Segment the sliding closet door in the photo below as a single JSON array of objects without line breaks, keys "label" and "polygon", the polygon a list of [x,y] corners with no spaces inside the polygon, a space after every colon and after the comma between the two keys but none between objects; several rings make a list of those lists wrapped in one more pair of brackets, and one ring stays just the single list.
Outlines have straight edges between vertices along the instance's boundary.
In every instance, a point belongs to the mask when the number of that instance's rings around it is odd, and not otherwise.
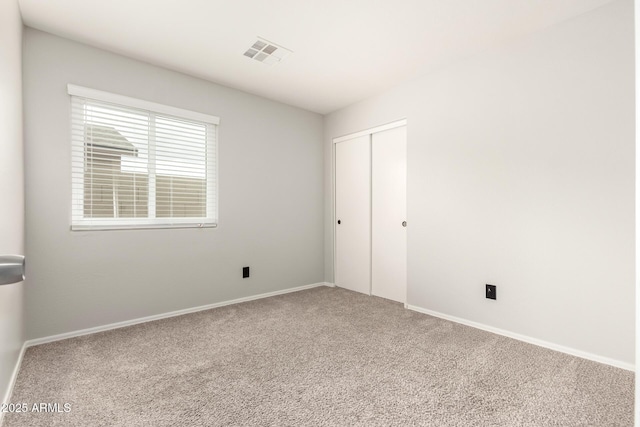
[{"label": "sliding closet door", "polygon": [[335,284],[340,287],[359,292],[370,294],[371,266],[371,191],[371,176],[370,135],[335,143],[336,211],[335,225],[336,251]]},{"label": "sliding closet door", "polygon": [[381,297],[400,302],[406,303],[407,272],[406,193],[407,174],[406,169],[406,126],[404,126],[372,134],[372,294]]}]

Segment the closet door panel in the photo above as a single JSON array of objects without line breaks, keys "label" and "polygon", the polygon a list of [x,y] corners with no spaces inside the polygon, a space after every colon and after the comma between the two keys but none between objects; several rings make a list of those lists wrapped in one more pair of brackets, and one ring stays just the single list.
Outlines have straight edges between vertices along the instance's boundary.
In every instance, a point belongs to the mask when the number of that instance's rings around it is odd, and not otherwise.
[{"label": "closet door panel", "polygon": [[335,166],[336,222],[335,226],[336,250],[335,284],[340,287],[359,292],[370,294],[371,288],[371,166],[370,135],[335,143]]},{"label": "closet door panel", "polygon": [[407,228],[403,223],[406,219],[406,184],[407,180],[406,159],[406,126],[396,128],[378,133],[372,134],[372,294],[378,296],[400,302],[406,302],[407,273]]}]

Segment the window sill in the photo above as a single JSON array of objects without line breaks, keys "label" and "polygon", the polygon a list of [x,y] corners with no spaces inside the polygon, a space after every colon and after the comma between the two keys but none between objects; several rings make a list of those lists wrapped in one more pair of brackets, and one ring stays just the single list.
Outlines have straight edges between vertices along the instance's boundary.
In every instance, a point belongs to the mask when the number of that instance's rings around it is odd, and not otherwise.
[{"label": "window sill", "polygon": [[100,225],[96,224],[92,225],[75,224],[70,227],[70,231],[97,231],[120,230],[133,230],[156,229],[169,229],[192,228],[217,228],[218,224],[216,223],[175,223],[173,224],[126,224]]}]

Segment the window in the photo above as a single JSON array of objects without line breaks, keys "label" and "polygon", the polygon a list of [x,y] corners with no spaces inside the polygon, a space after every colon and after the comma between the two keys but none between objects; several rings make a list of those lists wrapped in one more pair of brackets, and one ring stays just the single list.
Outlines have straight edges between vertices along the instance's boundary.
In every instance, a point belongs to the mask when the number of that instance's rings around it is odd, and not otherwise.
[{"label": "window", "polygon": [[211,227],[217,225],[216,134],[219,121],[216,117],[90,89],[69,85],[67,90],[71,96],[72,176],[72,230],[183,227]]}]

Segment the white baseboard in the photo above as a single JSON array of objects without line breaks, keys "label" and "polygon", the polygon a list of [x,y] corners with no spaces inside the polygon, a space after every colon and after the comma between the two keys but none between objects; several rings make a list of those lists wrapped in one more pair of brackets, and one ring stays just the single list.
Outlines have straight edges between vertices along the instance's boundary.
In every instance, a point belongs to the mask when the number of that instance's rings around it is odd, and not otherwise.
[{"label": "white baseboard", "polygon": [[305,290],[317,287],[324,286],[334,287],[332,283],[320,282],[318,283],[281,290],[220,302],[154,315],[125,321],[94,327],[45,337],[28,340],[24,345],[28,347],[58,341],[71,338],[134,325],[148,322],[187,314],[240,303]]},{"label": "white baseboard", "polygon": [[[18,358],[16,362],[8,385],[3,397],[2,404],[9,404],[12,396],[13,391],[20,368],[27,346],[27,342],[24,342],[20,350]],[[3,421],[4,411],[0,411],[0,427]]]},{"label": "white baseboard", "polygon": [[605,364],[634,372],[635,368],[633,364],[606,357],[564,346],[516,333],[464,319],[430,310],[420,307],[411,305],[407,305],[408,309],[425,314],[493,333],[504,336],[535,345],[589,360]]}]

